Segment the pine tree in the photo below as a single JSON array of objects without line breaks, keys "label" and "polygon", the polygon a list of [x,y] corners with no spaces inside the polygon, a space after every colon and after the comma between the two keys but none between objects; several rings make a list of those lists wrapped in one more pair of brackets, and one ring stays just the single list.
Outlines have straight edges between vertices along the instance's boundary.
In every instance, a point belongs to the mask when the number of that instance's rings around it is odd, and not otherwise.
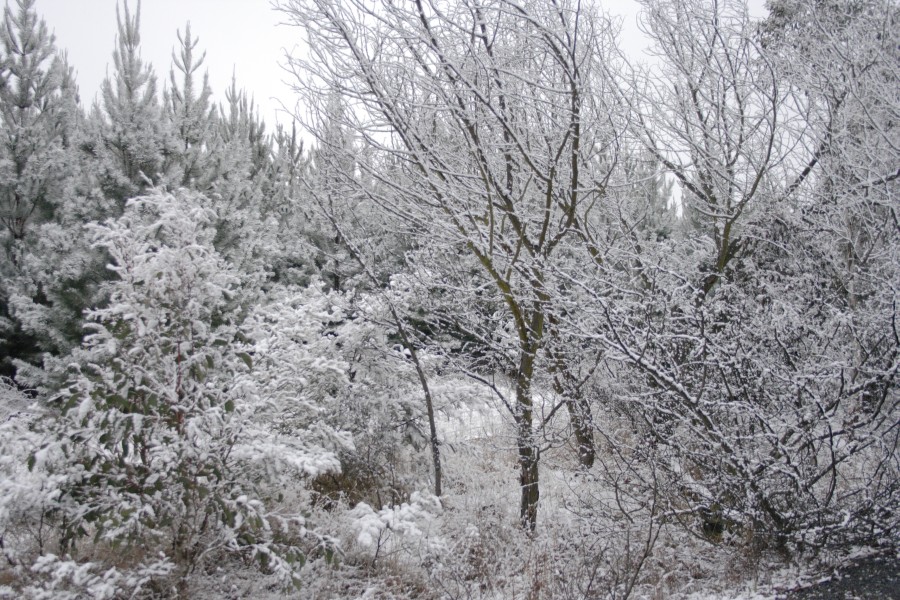
[{"label": "pine tree", "polygon": [[[247,179],[255,180],[269,168],[271,159],[271,142],[265,130],[265,123],[260,118],[254,101],[245,90],[237,88],[236,79],[233,75],[231,85],[225,92],[226,106],[219,109],[221,116],[218,131],[221,143],[229,150],[228,154],[233,156],[237,152],[239,161],[245,169],[242,173]],[[223,161],[220,165],[219,173],[224,176],[227,172],[228,162]]]},{"label": "pine tree", "polygon": [[[345,104],[337,93],[332,92],[323,110],[321,132],[317,136],[317,145],[313,150],[311,158],[312,168],[310,176],[316,195],[324,210],[348,231],[354,232],[353,238],[366,238],[362,231],[355,231],[360,228],[359,215],[359,194],[355,193],[352,180],[356,170],[355,146],[353,136],[343,124],[347,117]],[[318,249],[317,264],[322,270],[322,277],[336,290],[340,291],[344,280],[358,272],[357,266],[345,249],[339,235],[324,236],[322,230],[309,232],[311,239]]]},{"label": "pine tree", "polygon": [[84,306],[83,295],[88,292],[81,284],[86,271],[85,244],[80,245],[82,220],[76,214],[77,208],[72,187],[78,170],[74,148],[79,111],[73,74],[64,57],[57,54],[53,37],[35,11],[34,0],[18,0],[15,8],[6,6],[0,31],[3,59],[0,65],[0,240],[3,258],[0,262],[0,356],[4,357],[0,369],[4,375],[13,375],[12,360],[25,359],[36,363],[41,351],[64,351],[80,338],[79,315]]},{"label": "pine tree", "polygon": [[133,15],[125,1],[124,6],[124,19],[117,4],[117,46],[113,53],[114,71],[113,77],[105,79],[101,88],[103,112],[95,115],[103,118],[98,125],[99,143],[95,149],[101,161],[100,174],[103,190],[110,197],[122,202],[138,194],[152,183],[160,183],[168,167],[167,160],[172,151],[166,124],[161,117],[161,111],[157,96],[157,79],[150,65],[144,63],[140,55],[140,0]]},{"label": "pine tree", "polygon": [[216,110],[211,101],[212,92],[208,80],[208,74],[204,74],[198,90],[195,75],[204,63],[205,52],[197,58],[194,52],[200,40],[192,36],[190,22],[185,25],[184,36],[179,30],[178,35],[180,50],[178,56],[173,52],[173,67],[170,73],[171,88],[165,94],[166,109],[177,145],[176,152],[180,185],[193,187],[197,189],[206,189],[211,183],[210,161],[210,145],[215,132]]},{"label": "pine tree", "polygon": [[39,19],[34,9],[34,0],[17,0],[17,12],[6,5],[0,37],[5,56],[0,66],[0,119],[2,123],[2,145],[3,161],[0,167],[0,218],[9,239],[22,240],[32,222],[49,220],[55,210],[54,202],[58,200],[61,182],[64,178],[62,150],[70,126],[63,87],[66,69],[54,46],[54,39],[43,20]]},{"label": "pine tree", "polygon": [[244,272],[258,278],[270,269],[268,262],[272,252],[272,227],[263,226],[266,216],[265,198],[273,198],[273,204],[278,202],[273,188],[272,143],[253,101],[246,92],[237,87],[236,80],[233,76],[231,86],[225,91],[226,105],[218,107],[219,116],[210,158],[211,177],[210,196],[217,201],[216,210],[219,217],[216,227],[215,248]]}]

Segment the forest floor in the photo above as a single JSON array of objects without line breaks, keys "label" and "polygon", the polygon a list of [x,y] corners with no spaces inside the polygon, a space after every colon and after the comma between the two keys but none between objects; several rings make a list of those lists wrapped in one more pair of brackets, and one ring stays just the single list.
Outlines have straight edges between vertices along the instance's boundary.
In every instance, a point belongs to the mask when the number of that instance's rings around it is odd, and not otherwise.
[{"label": "forest floor", "polygon": [[829,576],[825,576],[813,585],[792,591],[785,596],[786,600],[900,600],[900,556],[875,556],[856,560],[837,570]]},{"label": "forest floor", "polygon": [[754,585],[748,582],[730,589],[715,589],[715,584],[687,596],[686,600],[900,600],[900,554],[867,554],[863,553],[852,558],[834,557],[835,563],[829,566],[800,565],[768,574],[769,580],[764,585]]}]

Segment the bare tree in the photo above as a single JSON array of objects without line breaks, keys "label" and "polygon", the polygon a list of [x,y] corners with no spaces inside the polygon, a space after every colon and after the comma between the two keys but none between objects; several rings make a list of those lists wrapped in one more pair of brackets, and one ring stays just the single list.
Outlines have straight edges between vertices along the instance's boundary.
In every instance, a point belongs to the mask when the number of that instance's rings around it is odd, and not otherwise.
[{"label": "bare tree", "polygon": [[[321,100],[336,90],[347,103],[343,126],[352,131],[366,150],[347,180],[359,181],[358,191],[398,218],[412,235],[439,249],[435,256],[470,256],[487,285],[483,289],[501,301],[502,315],[514,333],[511,375],[513,398],[507,404],[516,423],[521,492],[520,520],[531,530],[537,523],[539,442],[534,401],[535,379],[549,368],[541,352],[554,326],[551,316],[555,293],[547,271],[569,243],[583,241],[589,234],[585,224],[603,200],[616,157],[616,112],[603,104],[609,96],[597,74],[599,62],[609,57],[610,23],[574,1],[561,3],[464,0],[448,3],[421,0],[409,3],[349,1],[338,4],[323,0],[286,0],[276,3],[290,20],[306,30],[308,56],[289,59],[303,101],[312,114],[324,110]],[[445,269],[443,285],[458,295],[461,288]],[[569,412],[574,420],[585,413],[580,409]]]},{"label": "bare tree", "polygon": [[[645,1],[645,23],[658,53],[660,71],[635,75],[620,97],[634,109],[632,135],[679,180],[684,217],[677,237],[654,244],[634,242],[628,235],[593,276],[574,280],[594,301],[583,306],[595,322],[569,320],[585,336],[608,348],[627,393],[626,412],[647,443],[646,456],[658,467],[645,477],[648,490],[656,492],[658,476],[665,480],[670,514],[695,525],[698,516],[703,534],[714,539],[730,528],[740,528],[763,543],[821,545],[832,535],[892,530],[898,475],[898,339],[896,315],[897,248],[896,203],[896,127],[886,115],[897,102],[885,83],[896,70],[896,36],[879,24],[893,12],[869,8],[843,23],[822,29],[822,40],[801,36],[807,46],[802,58],[769,39],[766,47],[743,7],[713,1],[667,2]],[[787,55],[793,65],[820,58],[813,80],[788,77]],[[620,232],[637,225],[626,214]],[[815,23],[818,13],[800,10]],[[786,31],[803,26],[798,19]]]}]

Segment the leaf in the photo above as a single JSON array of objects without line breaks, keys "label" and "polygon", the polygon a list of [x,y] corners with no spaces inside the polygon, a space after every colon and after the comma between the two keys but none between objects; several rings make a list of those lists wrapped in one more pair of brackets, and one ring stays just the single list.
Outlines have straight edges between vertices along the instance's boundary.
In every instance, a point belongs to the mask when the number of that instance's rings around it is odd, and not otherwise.
[{"label": "leaf", "polygon": [[237,355],[247,366],[249,369],[253,369],[253,364],[252,359],[248,353],[244,352],[238,352]]},{"label": "leaf", "polygon": [[206,379],[207,372],[198,364],[195,364],[190,367],[189,371],[193,379],[199,383],[203,383]]}]

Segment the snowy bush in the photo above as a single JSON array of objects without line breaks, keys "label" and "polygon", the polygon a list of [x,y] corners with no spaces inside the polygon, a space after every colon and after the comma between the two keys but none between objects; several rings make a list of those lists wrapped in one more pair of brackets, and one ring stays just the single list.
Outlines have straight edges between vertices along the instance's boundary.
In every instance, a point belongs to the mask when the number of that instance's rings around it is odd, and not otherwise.
[{"label": "snowy bush", "polygon": [[38,584],[26,586],[23,590],[25,596],[37,600],[75,600],[86,597],[98,600],[110,600],[119,596],[124,592],[130,592],[131,597],[138,596],[148,584],[155,580],[169,576],[176,566],[164,558],[141,565],[126,574],[115,568],[107,568],[91,562],[81,563],[71,560],[62,559],[52,554],[47,554],[40,557],[31,568],[31,572],[46,578]]},{"label": "snowy bush", "polygon": [[435,521],[442,511],[440,499],[436,497],[414,492],[409,501],[393,506],[387,506],[377,511],[365,503],[360,503],[347,514],[352,520],[352,526],[357,532],[357,543],[371,552],[373,565],[383,554],[389,555],[400,550],[403,538],[425,538],[428,532],[434,528]]},{"label": "snowy bush", "polygon": [[58,477],[39,470],[29,470],[26,465],[30,449],[37,447],[42,437],[34,431],[36,421],[42,416],[39,407],[35,406],[32,399],[15,387],[10,380],[0,379],[0,548],[6,565],[12,568],[19,568],[51,544],[54,537],[47,518],[54,505]]},{"label": "snowy bush", "polygon": [[[223,551],[251,556],[287,583],[294,581],[305,557],[299,544],[310,534],[299,514],[271,512],[259,498],[268,486],[279,467],[291,467],[294,473],[310,475],[339,468],[334,451],[325,446],[348,443],[347,439],[315,424],[316,400],[295,384],[303,377],[313,380],[339,375],[341,369],[325,361],[299,360],[294,364],[307,374],[279,372],[275,366],[290,364],[301,341],[279,348],[292,330],[279,328],[279,319],[250,319],[251,332],[243,326],[245,308],[238,301],[240,279],[212,247],[212,213],[198,194],[158,192],[130,201],[122,218],[94,228],[96,243],[108,251],[117,280],[109,286],[110,305],[88,313],[89,329],[83,347],[68,366],[67,382],[51,403],[59,416],[42,426],[48,437],[28,459],[33,471],[43,470],[57,478],[54,501],[62,553],[76,553],[83,540],[140,550],[139,556],[161,551],[180,581]],[[53,586],[65,579],[52,575]]]},{"label": "snowy bush", "polygon": [[[353,445],[343,447],[339,455],[341,469],[318,476],[313,484],[321,506],[333,506],[341,500],[351,506],[361,502],[381,506],[406,502],[429,468],[429,459],[425,454],[428,437],[422,389],[408,351],[398,342],[396,328],[390,321],[384,301],[376,295],[360,294],[351,299],[331,291],[326,297],[314,287],[304,293],[306,308],[294,314],[312,314],[315,310],[329,319],[321,328],[322,335],[303,344],[317,364],[336,366],[333,359],[325,360],[322,356],[340,356],[340,381],[333,377],[330,389],[334,394],[326,420],[334,428],[352,433]],[[315,388],[315,381],[303,383],[303,389]]]}]

